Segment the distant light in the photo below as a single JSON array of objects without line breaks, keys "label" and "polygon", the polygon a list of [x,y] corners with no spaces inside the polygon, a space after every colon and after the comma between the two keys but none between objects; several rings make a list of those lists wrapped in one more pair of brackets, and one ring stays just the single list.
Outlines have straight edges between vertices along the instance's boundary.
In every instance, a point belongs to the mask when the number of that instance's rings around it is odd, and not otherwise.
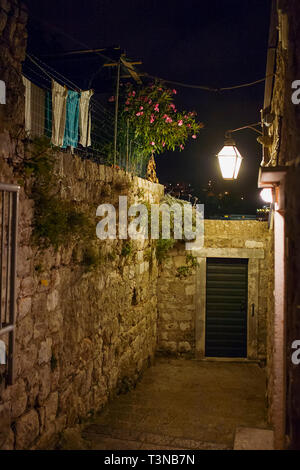
[{"label": "distant light", "polygon": [[273,192],[272,188],[265,188],[261,191],[260,195],[263,201],[270,204],[273,203]]},{"label": "distant light", "polygon": [[225,139],[225,144],[221,151],[217,155],[219,162],[219,164],[223,179],[228,180],[236,180],[238,176],[242,161],[242,157],[234,142],[231,138]]}]

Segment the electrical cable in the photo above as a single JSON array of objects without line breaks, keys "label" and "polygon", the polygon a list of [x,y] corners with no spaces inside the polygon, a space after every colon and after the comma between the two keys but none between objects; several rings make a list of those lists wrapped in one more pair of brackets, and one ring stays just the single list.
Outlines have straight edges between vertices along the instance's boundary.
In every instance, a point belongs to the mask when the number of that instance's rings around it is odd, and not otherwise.
[{"label": "electrical cable", "polygon": [[[205,91],[214,92],[218,93],[223,91],[227,91],[249,87],[264,82],[267,78],[275,76],[277,74],[272,74],[268,75],[261,79],[257,80],[251,82],[233,86],[225,87],[220,87],[218,88],[209,86],[188,84],[180,82],[165,79],[146,73],[145,75],[150,78],[179,86],[188,88],[204,90]],[[43,23],[63,35],[74,43],[75,43],[90,50],[90,46],[83,42],[75,38],[62,30],[56,26],[52,25],[46,21],[39,18],[33,16],[32,18],[37,21]],[[97,51],[95,54],[111,62],[115,62],[115,60],[105,54]]]},{"label": "electrical cable", "polygon": [[185,83],[174,81],[169,80],[147,74],[146,74],[148,77],[156,80],[163,81],[163,82],[171,84],[188,88],[199,89],[212,92],[219,92],[232,90],[247,87],[253,86],[255,85],[263,82],[268,78],[275,75],[276,74],[267,75],[265,78],[261,79],[251,82],[234,86],[228,87],[214,88],[214,87],[198,85],[187,84]]}]

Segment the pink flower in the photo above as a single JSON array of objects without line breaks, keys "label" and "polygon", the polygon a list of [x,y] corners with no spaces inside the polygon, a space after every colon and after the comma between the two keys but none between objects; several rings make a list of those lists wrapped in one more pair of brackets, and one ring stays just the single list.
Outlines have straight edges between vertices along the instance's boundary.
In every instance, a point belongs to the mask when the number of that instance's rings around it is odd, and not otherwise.
[{"label": "pink flower", "polygon": [[128,105],[130,104],[130,101],[128,99],[125,104]]},{"label": "pink flower", "polygon": [[127,111],[128,111],[129,108],[127,107],[126,106],[124,110]]},{"label": "pink flower", "polygon": [[173,94],[177,94],[177,90],[175,89],[173,89],[172,92]]},{"label": "pink flower", "polygon": [[155,142],[151,142],[151,145],[154,146],[155,146]]},{"label": "pink flower", "polygon": [[152,100],[150,98],[149,100],[149,104],[152,104]]},{"label": "pink flower", "polygon": [[198,137],[196,135],[192,135],[192,138],[195,139]]},{"label": "pink flower", "polygon": [[163,142],[162,145],[162,147],[165,147],[165,142]]},{"label": "pink flower", "polygon": [[180,146],[180,150],[181,148],[183,151],[184,147],[182,143]]},{"label": "pink flower", "polygon": [[187,127],[190,128],[191,128],[191,124],[187,124]]},{"label": "pink flower", "polygon": [[143,110],[144,109],[143,106],[139,106],[141,107],[138,109]]},{"label": "pink flower", "polygon": [[183,121],[181,119],[180,121],[179,119],[178,124],[179,127],[183,125]]},{"label": "pink flower", "polygon": [[172,102],[169,106],[171,107],[169,108],[173,108],[171,109],[175,110],[175,106]]},{"label": "pink flower", "polygon": [[139,112],[135,114],[137,115],[135,116],[139,116],[143,113]]},{"label": "pink flower", "polygon": [[115,101],[115,97],[113,96],[112,96],[107,100],[110,102],[114,102]]},{"label": "pink flower", "polygon": [[137,94],[136,93],[135,91],[132,91],[132,95],[133,97]]}]

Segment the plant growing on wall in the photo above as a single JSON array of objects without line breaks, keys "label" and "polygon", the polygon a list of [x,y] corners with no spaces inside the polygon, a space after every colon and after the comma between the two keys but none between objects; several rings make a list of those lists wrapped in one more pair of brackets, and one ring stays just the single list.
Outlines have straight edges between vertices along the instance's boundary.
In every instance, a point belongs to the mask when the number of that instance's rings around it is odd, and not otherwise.
[{"label": "plant growing on wall", "polygon": [[55,183],[54,172],[55,154],[57,149],[51,145],[48,138],[44,137],[38,137],[28,142],[27,149],[27,157],[24,161],[23,171],[27,177],[34,176],[31,188],[31,194],[35,204],[33,231],[33,242],[41,248],[45,248],[52,246],[57,250],[59,246],[67,244],[72,239],[84,239],[94,237],[94,229],[93,225],[87,216],[78,210],[72,201],[62,200],[60,196],[56,194],[57,188]]},{"label": "plant growing on wall", "polygon": [[187,254],[186,257],[186,265],[182,266],[177,268],[176,277],[178,277],[181,279],[187,277],[192,274],[194,270],[198,265],[197,258],[191,254]]}]

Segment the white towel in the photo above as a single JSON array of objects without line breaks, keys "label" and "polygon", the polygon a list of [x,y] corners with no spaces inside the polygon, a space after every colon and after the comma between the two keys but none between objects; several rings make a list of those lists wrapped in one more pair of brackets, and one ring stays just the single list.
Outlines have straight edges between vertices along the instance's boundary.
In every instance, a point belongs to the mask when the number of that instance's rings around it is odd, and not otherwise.
[{"label": "white towel", "polygon": [[34,84],[29,80],[23,76],[23,81],[25,88],[25,130],[31,137],[40,136],[44,135],[45,131],[45,91],[39,87]]},{"label": "white towel", "polygon": [[0,365],[5,365],[6,363],[6,347],[5,343],[1,340],[0,341]]},{"label": "white towel", "polygon": [[58,83],[52,79],[52,137],[51,141],[53,145],[61,147],[63,145],[65,128],[66,118],[66,107],[67,97],[68,91],[66,87],[62,86]]},{"label": "white towel", "polygon": [[89,106],[90,100],[95,91],[91,90],[88,90],[86,91],[82,91],[81,93],[79,109],[79,119],[80,139],[79,143],[84,147],[91,146],[91,114],[89,110]]}]

